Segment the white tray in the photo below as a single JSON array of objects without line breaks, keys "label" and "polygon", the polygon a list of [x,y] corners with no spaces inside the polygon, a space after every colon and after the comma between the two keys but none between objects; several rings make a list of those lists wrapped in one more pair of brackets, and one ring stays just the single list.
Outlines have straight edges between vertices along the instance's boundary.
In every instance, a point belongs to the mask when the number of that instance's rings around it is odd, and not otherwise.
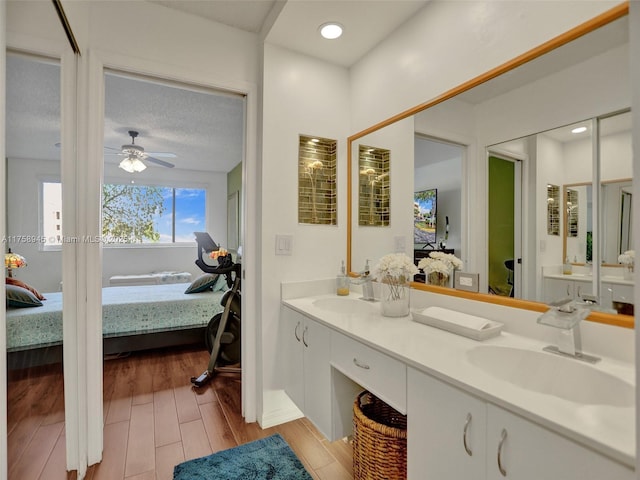
[{"label": "white tray", "polygon": [[420,311],[412,310],[412,317],[414,321],[431,326],[478,341],[485,340],[497,336],[501,333],[503,327],[503,323],[487,320],[489,327],[479,330],[470,328],[443,320],[438,318],[422,314]]}]

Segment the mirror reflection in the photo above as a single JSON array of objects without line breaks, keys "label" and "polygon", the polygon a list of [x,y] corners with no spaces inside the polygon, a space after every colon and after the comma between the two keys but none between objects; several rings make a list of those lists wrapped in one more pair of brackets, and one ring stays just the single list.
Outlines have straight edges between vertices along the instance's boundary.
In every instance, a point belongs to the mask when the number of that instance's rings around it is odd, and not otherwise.
[{"label": "mirror reflection", "polygon": [[553,185],[549,184],[547,187],[547,235],[560,236],[560,214],[561,210],[560,199],[560,189],[558,185]]},{"label": "mirror reflection", "polygon": [[[395,152],[390,179],[395,182],[414,180],[414,193],[395,188],[390,210],[395,220],[383,236],[368,237],[352,216],[351,235],[351,269],[355,270],[368,259],[374,260],[391,251],[403,251],[410,256],[413,237],[414,259],[418,250],[452,248],[463,261],[465,271],[479,273],[481,292],[541,302],[547,301],[543,286],[546,266],[561,271],[567,257],[578,268],[590,269],[589,261],[611,266],[611,270],[594,269],[592,281],[594,293],[604,295],[599,286],[603,278],[622,274],[617,257],[621,247],[632,249],[630,205],[631,165],[629,129],[621,126],[629,114],[628,29],[627,18],[623,17],[502,75],[425,109],[417,109],[415,115],[368,130],[367,135],[355,136],[359,142],[391,148]],[[425,177],[420,173],[418,136],[441,144],[458,145],[460,162],[455,169],[456,201],[442,201],[446,173],[436,172]],[[559,198],[564,186],[595,183],[603,185],[629,181],[627,186],[620,184],[617,192],[607,193],[606,186],[593,197],[590,211],[586,186],[578,198],[585,204],[577,209],[575,246],[566,243],[566,209],[558,204],[555,221],[549,207],[547,185],[556,185]],[[416,240],[415,198],[412,194],[431,189],[437,190],[437,213],[430,237]],[[356,192],[355,173],[358,166],[352,161],[351,191]],[[493,193],[498,196],[495,205],[508,206],[502,214],[491,203]],[[356,141],[351,144],[351,159],[357,158]],[[492,172],[494,163],[506,167],[504,172]],[[588,254],[589,245],[599,245],[601,251]],[[405,154],[414,159],[413,166],[401,160]],[[595,159],[593,142],[597,139],[601,143]],[[600,178],[594,178],[594,164],[599,166]],[[620,197],[616,203],[605,203],[605,198]],[[601,226],[603,239],[594,240]],[[600,226],[591,222],[599,215]],[[580,126],[581,133],[571,133]]]},{"label": "mirror reflection", "polygon": [[373,147],[360,144],[359,149],[359,207],[358,212],[359,226],[388,226],[390,222],[390,182],[389,177],[391,152],[387,149]]}]

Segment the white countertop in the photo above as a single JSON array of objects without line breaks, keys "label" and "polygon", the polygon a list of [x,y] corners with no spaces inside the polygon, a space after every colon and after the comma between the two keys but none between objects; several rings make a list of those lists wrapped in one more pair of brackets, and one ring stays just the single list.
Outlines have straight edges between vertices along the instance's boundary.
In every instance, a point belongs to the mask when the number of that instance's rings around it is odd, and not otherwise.
[{"label": "white countertop", "polygon": [[[593,280],[593,276],[589,274],[575,273],[570,274],[554,273],[545,273],[543,278],[552,278],[556,279],[578,281],[583,282],[587,282],[591,283]],[[634,280],[628,280],[621,276],[611,275],[601,275],[601,282],[608,283],[624,285],[629,285],[634,286]]]},{"label": "white countertop", "polygon": [[[525,389],[490,375],[469,361],[466,354],[474,348],[483,345],[495,345],[540,351],[547,343],[503,331],[500,336],[480,342],[412,321],[411,317],[389,318],[379,314],[379,303],[371,304],[374,314],[355,313],[351,314],[336,313],[313,306],[314,300],[324,298],[338,298],[332,294],[314,296],[283,300],[283,304],[310,317],[327,326],[402,361],[408,365],[459,387],[476,396],[524,417],[602,453],[633,468],[635,464],[635,407],[617,407],[605,405],[586,405]],[[633,364],[603,357],[601,361],[591,367],[615,376],[630,384],[635,385],[635,369]],[[522,375],[536,375],[529,371]],[[349,298],[359,298],[352,294]]]}]

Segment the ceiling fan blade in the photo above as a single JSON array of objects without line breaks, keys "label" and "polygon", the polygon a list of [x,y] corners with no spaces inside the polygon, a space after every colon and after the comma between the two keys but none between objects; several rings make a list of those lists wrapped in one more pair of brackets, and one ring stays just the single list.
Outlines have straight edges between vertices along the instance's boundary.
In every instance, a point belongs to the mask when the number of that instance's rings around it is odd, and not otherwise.
[{"label": "ceiling fan blade", "polygon": [[111,150],[117,152],[121,152],[121,148],[115,148],[107,146],[104,146],[104,149],[107,150]]},{"label": "ceiling fan blade", "polygon": [[174,168],[174,164],[149,156],[148,156],[144,158],[144,161],[148,161],[168,168]]},{"label": "ceiling fan blade", "polygon": [[144,152],[148,155],[156,157],[165,158],[176,158],[177,156],[176,154],[169,152]]}]

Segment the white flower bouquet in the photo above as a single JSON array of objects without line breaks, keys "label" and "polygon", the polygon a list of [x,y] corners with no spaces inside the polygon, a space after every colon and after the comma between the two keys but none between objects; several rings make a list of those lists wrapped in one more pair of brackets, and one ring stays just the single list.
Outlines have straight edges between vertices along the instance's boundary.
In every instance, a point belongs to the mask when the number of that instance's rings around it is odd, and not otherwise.
[{"label": "white flower bouquet", "polygon": [[620,263],[629,267],[633,266],[635,262],[635,251],[633,250],[629,250],[624,252],[624,253],[619,255],[618,259],[619,263]]},{"label": "white flower bouquet", "polygon": [[435,272],[450,275],[453,270],[462,268],[463,264],[461,260],[454,255],[441,252],[432,252],[429,256],[421,259],[418,264],[418,268],[428,275],[433,272]]},{"label": "white flower bouquet", "polygon": [[386,295],[383,295],[383,314],[386,308],[385,302],[393,302],[400,301],[403,305],[397,312],[388,316],[403,316],[409,313],[408,306],[409,296],[408,289],[409,283],[419,271],[411,259],[403,253],[395,253],[384,255],[374,267],[372,271],[373,278],[382,283],[388,285]]},{"label": "white flower bouquet", "polygon": [[411,258],[403,253],[394,253],[383,256],[375,266],[372,272],[373,277],[378,281],[382,281],[387,282],[391,278],[404,281],[409,281],[419,272],[418,267],[415,266]]},{"label": "white flower bouquet", "polygon": [[448,286],[450,276],[455,269],[460,269],[463,265],[462,261],[452,254],[448,254],[441,252],[431,252],[429,256],[421,259],[418,264],[418,268],[423,271],[430,284],[444,286]]}]

